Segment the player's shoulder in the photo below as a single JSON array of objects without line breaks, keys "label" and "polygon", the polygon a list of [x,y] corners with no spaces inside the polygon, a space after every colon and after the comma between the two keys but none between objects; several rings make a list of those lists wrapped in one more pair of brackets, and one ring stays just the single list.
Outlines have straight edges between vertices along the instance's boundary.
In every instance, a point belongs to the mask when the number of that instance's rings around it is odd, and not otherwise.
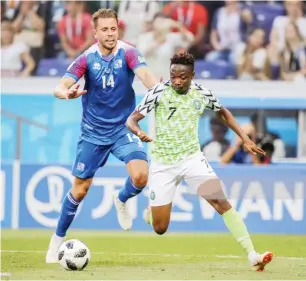
[{"label": "player's shoulder", "polygon": [[171,87],[170,82],[171,81],[164,81],[162,82],[161,82],[157,84],[150,89],[148,90],[151,92],[155,94],[159,94],[163,92],[168,88]]},{"label": "player's shoulder", "polygon": [[202,95],[207,96],[211,96],[213,95],[211,90],[193,81],[192,81],[191,85],[191,89],[195,90],[201,94]]},{"label": "player's shoulder", "polygon": [[84,51],[84,54],[88,55],[87,56],[93,53],[95,53],[99,51],[99,48],[98,43],[94,43],[96,44],[91,45],[89,48]]}]

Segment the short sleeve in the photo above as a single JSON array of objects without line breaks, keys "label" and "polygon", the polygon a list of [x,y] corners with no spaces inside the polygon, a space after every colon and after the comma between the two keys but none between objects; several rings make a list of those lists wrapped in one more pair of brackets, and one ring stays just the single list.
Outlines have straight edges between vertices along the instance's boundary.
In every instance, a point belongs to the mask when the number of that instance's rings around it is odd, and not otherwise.
[{"label": "short sleeve", "polygon": [[128,67],[134,71],[139,67],[142,66],[146,66],[145,60],[141,53],[135,48],[133,47],[130,48],[126,50],[126,55],[125,55],[128,66]]},{"label": "short sleeve", "polygon": [[68,77],[72,78],[76,81],[77,81],[85,74],[87,66],[87,57],[85,53],[84,53],[81,55],[73,61],[67,69],[65,74],[64,77]]},{"label": "short sleeve", "polygon": [[209,90],[197,84],[195,84],[197,89],[202,95],[204,99],[205,105],[206,103],[206,108],[207,108],[215,112],[216,112],[220,111],[222,106],[221,104],[212,92],[212,91]]},{"label": "short sleeve", "polygon": [[139,112],[140,113],[144,116],[151,112],[160,101],[163,93],[168,82],[166,83],[160,83],[150,89],[142,100],[140,104],[136,107],[135,111]]}]

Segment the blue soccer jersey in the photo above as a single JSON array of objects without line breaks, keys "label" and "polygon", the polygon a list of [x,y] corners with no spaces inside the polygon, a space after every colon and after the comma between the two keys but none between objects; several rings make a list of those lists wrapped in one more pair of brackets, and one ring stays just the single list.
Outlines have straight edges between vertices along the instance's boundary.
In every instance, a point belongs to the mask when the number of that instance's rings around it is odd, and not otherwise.
[{"label": "blue soccer jersey", "polygon": [[78,81],[83,75],[85,80],[85,88],[88,92],[82,98],[83,114],[81,126],[82,135],[82,139],[94,144],[101,145],[108,145],[112,144],[123,135],[129,132],[125,125],[126,120],[130,114],[135,108],[136,104],[135,97],[135,93],[132,86],[135,74],[133,73],[139,66],[147,66],[142,56],[137,49],[126,43],[118,40],[118,47],[116,53],[109,56],[103,56],[99,49],[98,43],[92,46],[81,55],[70,65],[63,77],[70,77]]}]

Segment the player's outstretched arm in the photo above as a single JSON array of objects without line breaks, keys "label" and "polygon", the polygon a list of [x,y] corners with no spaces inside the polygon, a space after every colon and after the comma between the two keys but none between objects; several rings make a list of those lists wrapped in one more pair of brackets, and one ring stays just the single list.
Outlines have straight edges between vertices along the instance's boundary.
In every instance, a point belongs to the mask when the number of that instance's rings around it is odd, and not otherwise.
[{"label": "player's outstretched arm", "polygon": [[159,83],[158,79],[155,76],[149,69],[149,68],[145,66],[140,66],[142,67],[138,67],[135,71],[136,76],[141,80],[145,87],[149,89],[153,87]]},{"label": "player's outstretched arm", "polygon": [[127,127],[131,132],[139,137],[141,141],[146,142],[150,142],[153,140],[143,131],[142,131],[140,127],[138,122],[144,118],[145,116],[143,115],[139,112],[135,110],[128,118],[126,122],[126,125]]},{"label": "player's outstretched arm", "polygon": [[250,153],[255,154],[259,153],[260,154],[265,155],[265,152],[260,148],[256,146],[256,145],[247,135],[242,129],[230,111],[223,107],[221,107],[221,108],[217,113],[218,117],[229,127],[242,139],[245,150],[249,152]]},{"label": "player's outstretched arm", "polygon": [[60,81],[60,82],[56,87],[53,92],[54,96],[60,99],[74,99],[79,97],[87,92],[87,90],[79,90],[79,84],[76,84],[76,82],[73,78],[69,77],[63,77]]}]

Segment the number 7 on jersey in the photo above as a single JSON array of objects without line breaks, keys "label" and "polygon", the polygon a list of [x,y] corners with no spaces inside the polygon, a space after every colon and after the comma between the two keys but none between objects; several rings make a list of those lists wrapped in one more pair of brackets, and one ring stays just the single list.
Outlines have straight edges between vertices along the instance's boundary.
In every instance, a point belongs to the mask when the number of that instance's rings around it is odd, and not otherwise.
[{"label": "number 7 on jersey", "polygon": [[171,112],[167,120],[171,120],[170,119],[173,115],[177,109],[176,107],[169,107],[169,109]]}]

